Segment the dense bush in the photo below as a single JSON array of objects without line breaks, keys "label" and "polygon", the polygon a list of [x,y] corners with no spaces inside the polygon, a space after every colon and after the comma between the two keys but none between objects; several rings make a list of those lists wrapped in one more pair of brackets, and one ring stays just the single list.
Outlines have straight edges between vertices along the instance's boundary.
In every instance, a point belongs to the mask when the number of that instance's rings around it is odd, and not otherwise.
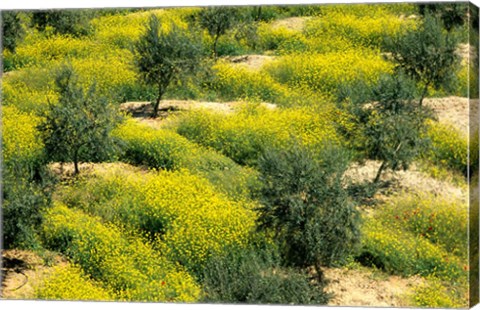
[{"label": "dense bush", "polygon": [[45,222],[43,226],[43,236],[47,245],[54,250],[60,251],[70,257],[73,262],[80,265],[84,271],[94,279],[103,282],[108,290],[113,291],[120,300],[133,301],[177,301],[190,302],[198,300],[200,292],[199,288],[192,278],[179,266],[167,260],[164,256],[155,251],[150,244],[144,242],[141,238],[122,233],[118,227],[110,224],[103,224],[101,219],[87,215],[82,212],[72,210],[59,203],[45,214]]},{"label": "dense bush", "polygon": [[277,258],[266,250],[257,248],[239,249],[232,248],[227,250],[225,255],[215,256],[210,259],[201,273],[202,283],[205,293],[204,301],[212,303],[259,303],[282,304],[326,304],[329,295],[322,291],[323,287],[319,285],[311,285],[308,275],[294,270],[281,267]]},{"label": "dense bush", "polygon": [[35,298],[45,300],[69,300],[76,301],[80,300],[91,301],[115,301],[114,294],[103,288],[101,283],[98,283],[88,278],[79,267],[68,265],[66,266],[57,266],[35,290]]},{"label": "dense bush", "polygon": [[94,176],[70,187],[63,189],[62,200],[69,205],[74,205],[88,212],[99,216],[106,220],[132,229],[145,231],[157,240],[156,244],[170,260],[178,262],[192,271],[201,269],[207,258],[229,245],[243,246],[249,242],[250,234],[254,228],[255,214],[251,202],[246,201],[234,202],[219,192],[206,180],[185,171],[173,172],[140,172],[121,166],[98,173]]},{"label": "dense bush", "polygon": [[259,214],[258,223],[260,228],[273,231],[282,256],[287,264],[299,267],[314,266],[320,283],[324,280],[322,267],[344,263],[346,258],[354,252],[359,240],[359,216],[342,184],[344,174],[349,162],[349,154],[335,146],[325,144],[320,155],[294,144],[287,151],[267,151],[259,160],[260,179],[263,184],[261,194],[263,205],[258,208]]},{"label": "dense bush", "polygon": [[1,41],[3,50],[9,50],[10,52],[14,52],[20,40],[22,40],[25,35],[25,31],[22,25],[20,16],[19,12],[2,10],[1,14],[2,26],[2,39]]}]

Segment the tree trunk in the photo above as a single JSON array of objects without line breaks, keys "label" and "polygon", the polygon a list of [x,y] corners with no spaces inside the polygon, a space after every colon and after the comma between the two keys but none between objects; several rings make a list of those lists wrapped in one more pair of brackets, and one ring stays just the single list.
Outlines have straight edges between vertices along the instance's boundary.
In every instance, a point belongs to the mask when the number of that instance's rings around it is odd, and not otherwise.
[{"label": "tree trunk", "polygon": [[158,115],[158,111],[160,102],[163,95],[163,91],[161,86],[159,86],[159,91],[158,95],[154,104],[154,107],[151,118],[156,118]]},{"label": "tree trunk", "polygon": [[317,280],[319,284],[322,284],[324,281],[324,277],[323,272],[319,263],[315,263],[314,266],[317,276]]},{"label": "tree trunk", "polygon": [[379,181],[382,173],[385,167],[386,163],[386,161],[383,161],[378,171],[377,172],[376,176],[374,180],[374,184],[377,184]]},{"label": "tree trunk", "polygon": [[75,150],[74,153],[74,159],[73,157],[74,165],[74,176],[77,176],[79,174],[78,159],[78,150]]},{"label": "tree trunk", "polygon": [[424,88],[423,93],[422,91],[421,97],[419,101],[419,106],[422,107],[423,101],[428,91],[428,88],[430,83],[427,83]]},{"label": "tree trunk", "polygon": [[216,34],[218,35],[215,35],[213,46],[214,58],[216,60],[218,56],[217,50],[217,46],[218,40],[220,36],[221,35]]},{"label": "tree trunk", "polygon": [[261,19],[262,10],[262,6],[259,6],[257,10],[257,15],[255,19],[256,22],[260,21]]}]

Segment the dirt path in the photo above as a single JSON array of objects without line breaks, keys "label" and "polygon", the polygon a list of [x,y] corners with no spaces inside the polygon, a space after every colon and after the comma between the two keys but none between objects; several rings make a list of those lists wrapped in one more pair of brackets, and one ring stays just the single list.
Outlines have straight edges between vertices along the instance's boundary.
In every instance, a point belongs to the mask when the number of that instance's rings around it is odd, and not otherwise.
[{"label": "dirt path", "polygon": [[364,306],[387,307],[403,307],[412,306],[406,297],[413,289],[423,282],[423,278],[415,277],[404,278],[396,276],[389,276],[382,272],[365,268],[358,269],[336,268],[329,268],[325,270],[325,276],[330,281],[326,287],[326,291],[335,294],[328,304],[329,306]]},{"label": "dirt path", "polygon": [[53,266],[68,264],[68,262],[63,258],[57,255],[51,257],[51,266],[46,266],[43,259],[33,252],[20,250],[6,250],[2,252],[2,282],[0,295],[2,299],[33,299],[35,296],[35,289],[53,270]]}]

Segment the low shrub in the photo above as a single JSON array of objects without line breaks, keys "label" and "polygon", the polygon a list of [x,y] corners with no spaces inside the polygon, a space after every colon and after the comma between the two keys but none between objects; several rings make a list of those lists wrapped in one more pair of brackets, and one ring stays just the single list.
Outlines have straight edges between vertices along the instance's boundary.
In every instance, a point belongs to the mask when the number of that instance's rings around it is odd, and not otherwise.
[{"label": "low shrub", "polygon": [[367,219],[363,227],[363,248],[357,260],[366,265],[373,265],[388,272],[405,276],[409,276],[417,274],[423,276],[433,275],[446,280],[452,281],[456,281],[467,276],[467,271],[463,268],[459,259],[452,255],[442,248],[433,244],[421,236],[417,236],[410,232],[403,231],[397,228],[392,228],[378,220]]},{"label": "low shrub", "polygon": [[414,305],[419,307],[438,308],[463,308],[468,307],[467,300],[469,299],[466,295],[466,285],[459,285],[453,286],[450,284],[432,277],[428,277],[426,283],[422,284],[415,288],[413,293],[410,297],[412,300]]},{"label": "low shrub", "polygon": [[257,72],[223,62],[218,62],[213,68],[215,75],[211,86],[219,95],[222,99],[227,100],[252,99],[269,102],[275,102],[281,97],[286,95],[287,91],[283,86],[275,82],[269,75],[264,72]]},{"label": "low shrub", "polygon": [[270,74],[276,82],[287,85],[294,88],[300,88],[305,87],[317,92],[328,94],[335,94],[340,85],[358,80],[362,80],[369,84],[375,83],[382,74],[391,72],[393,68],[392,64],[382,59],[379,52],[359,48],[321,54],[315,53],[307,53],[295,55],[285,55],[270,63],[265,65],[264,70]]},{"label": "low shrub", "polygon": [[296,53],[306,51],[307,45],[306,39],[300,31],[291,30],[284,27],[274,27],[269,23],[260,23],[257,30],[258,38],[258,48],[261,50],[274,51],[281,54],[288,53],[287,51],[293,52],[293,47],[297,48]]},{"label": "low shrub", "polygon": [[61,300],[104,301],[115,301],[115,294],[103,288],[103,284],[88,278],[81,269],[80,267],[72,265],[68,265],[66,266],[57,266],[38,287],[35,288],[35,298],[45,300]]},{"label": "low shrub", "polygon": [[304,31],[307,38],[323,38],[325,46],[331,39],[335,40],[339,37],[344,39],[350,42],[351,46],[357,48],[365,47],[376,48],[383,48],[385,37],[399,34],[406,29],[411,28],[415,26],[415,21],[410,19],[403,19],[394,14],[385,14],[361,17],[354,14],[350,14],[343,12],[329,12],[326,15],[311,19],[307,23]]},{"label": "low shrub", "polygon": [[[468,168],[468,141],[466,135],[464,135],[457,129],[451,125],[431,121],[428,124],[427,136],[431,142],[430,147],[423,153],[422,157],[426,160],[436,165],[448,168],[466,175]],[[477,150],[471,149],[472,163],[475,163],[475,159],[478,158],[478,145]]]},{"label": "low shrub", "polygon": [[162,22],[162,27],[166,29],[173,23],[182,28],[186,28],[187,24],[184,20],[190,13],[198,8],[182,8],[180,9],[166,9],[144,10],[124,15],[117,14],[102,16],[92,20],[92,25],[94,29],[94,38],[115,48],[122,48],[127,49],[131,48],[133,43],[138,39],[144,30],[144,26],[147,22],[150,15],[153,14],[157,16]]},{"label": "low shrub", "polygon": [[21,161],[33,169],[41,158],[43,150],[43,145],[36,129],[36,127],[39,122],[39,118],[36,116],[22,112],[14,106],[4,106],[2,109],[2,149],[3,163],[4,167],[8,168],[10,161]]},{"label": "low shrub", "polygon": [[38,122],[38,118],[21,112],[13,106],[2,107],[2,144],[3,148],[2,157],[2,203],[4,248],[33,248],[38,247],[40,243],[37,234],[37,230],[42,222],[41,212],[49,206],[50,198],[49,182],[44,170],[43,145],[37,135],[35,127]]},{"label": "low shrub", "polygon": [[173,301],[192,302],[198,300],[200,292],[199,288],[192,278],[181,267],[167,260],[164,256],[153,250],[152,246],[138,237],[123,233],[118,227],[111,224],[103,224],[100,218],[91,216],[79,211],[72,210],[58,202],[54,207],[46,212],[43,228],[43,236],[48,247],[66,254],[75,263],[80,265],[84,271],[94,279],[103,282],[108,290],[113,291],[120,300],[133,301]]},{"label": "low shrub", "polygon": [[20,111],[29,114],[39,114],[45,110],[46,102],[55,102],[58,100],[57,95],[53,89],[54,87],[54,72],[56,65],[49,68],[41,68],[37,67],[27,68],[13,72],[3,77],[2,82],[3,106],[13,106]]},{"label": "low shrub", "polygon": [[412,3],[395,3],[382,4],[372,3],[370,4],[345,4],[325,5],[321,11],[323,16],[328,16],[329,14],[336,13],[353,15],[357,17],[375,17],[393,14],[398,15],[408,16],[417,13],[417,6]]},{"label": "low shrub", "polygon": [[410,195],[408,196],[401,196],[389,203],[379,211],[378,215],[387,226],[400,228],[422,237],[443,248],[446,252],[466,260],[468,252],[468,208],[466,204],[455,200],[426,195],[416,196]]},{"label": "low shrub", "polygon": [[242,167],[236,164],[229,158],[221,155],[213,150],[206,149],[190,141],[176,132],[164,129],[158,130],[149,127],[145,125],[141,125],[132,120],[128,120],[121,126],[116,129],[114,135],[122,141],[124,145],[124,151],[121,159],[132,164],[139,165],[144,165],[150,168],[172,170],[187,169],[206,178],[215,186],[235,199],[239,199],[246,198],[254,194],[257,181],[257,173],[252,169]]},{"label": "low shrub", "polygon": [[360,261],[375,265],[393,273],[407,276],[417,274],[424,276],[434,276],[446,281],[454,283],[465,281],[468,274],[467,252],[467,207],[462,203],[426,195],[421,197],[409,196],[399,196],[380,208],[372,217],[366,218],[363,228],[363,253],[360,257]]},{"label": "low shrub", "polygon": [[56,60],[62,60],[76,58],[84,58],[91,57],[93,53],[94,55],[104,54],[108,48],[105,44],[100,44],[87,38],[76,38],[65,35],[42,36],[36,32],[27,37],[26,42],[17,48],[15,55],[16,68],[23,67],[48,66],[49,62]]},{"label": "low shrub", "polygon": [[267,251],[255,248],[243,249],[233,248],[225,251],[224,255],[211,257],[202,272],[201,276],[205,294],[204,301],[212,303],[258,303],[281,304],[326,304],[329,298],[321,286],[311,284],[309,276],[305,273],[281,267],[276,259]]}]

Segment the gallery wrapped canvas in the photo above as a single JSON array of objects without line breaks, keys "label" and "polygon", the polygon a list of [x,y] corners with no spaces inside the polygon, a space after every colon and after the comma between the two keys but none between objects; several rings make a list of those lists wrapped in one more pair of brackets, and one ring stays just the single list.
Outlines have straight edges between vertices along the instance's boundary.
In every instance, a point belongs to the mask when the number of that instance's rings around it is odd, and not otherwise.
[{"label": "gallery wrapped canvas", "polygon": [[478,184],[479,154],[478,105],[479,31],[478,8],[470,2],[394,3],[269,5],[7,10],[1,11],[2,39],[2,174],[1,230],[2,234],[2,299],[129,302],[442,308],[468,308],[478,304],[479,253]]}]

